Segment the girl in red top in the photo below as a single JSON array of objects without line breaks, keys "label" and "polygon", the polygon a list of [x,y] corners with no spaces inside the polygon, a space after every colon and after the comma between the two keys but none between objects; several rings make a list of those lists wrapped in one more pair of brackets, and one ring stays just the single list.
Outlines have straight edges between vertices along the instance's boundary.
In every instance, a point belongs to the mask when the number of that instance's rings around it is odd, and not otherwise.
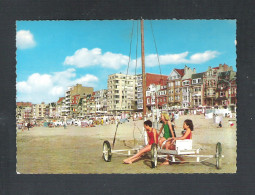
[{"label": "girl in red top", "polygon": [[176,142],[174,141],[177,140],[192,139],[192,136],[193,126],[194,128],[192,120],[188,119],[186,119],[183,124],[183,129],[184,127],[185,132],[182,137],[176,137],[171,139],[171,143],[170,147],[172,150],[175,149],[175,145],[172,143]]},{"label": "girl in red top", "polygon": [[[183,129],[184,127],[185,132],[182,137],[180,137],[168,138],[168,141],[170,141],[170,145],[168,147],[169,150],[173,150],[177,149],[175,147],[175,143],[174,145],[175,140],[181,140],[188,139],[192,139],[193,124],[192,120],[188,119],[186,119],[183,124]],[[163,165],[167,165],[169,164],[169,160],[167,159],[166,161],[161,164]],[[183,158],[182,157],[178,157],[181,161],[181,163],[184,163],[185,162]]]},{"label": "girl in red top", "polygon": [[147,145],[136,154],[133,156],[122,161],[126,164],[130,164],[137,160],[145,153],[150,151],[151,149],[151,145],[154,143],[158,144],[158,135],[156,129],[152,128],[152,122],[149,120],[148,120],[144,122],[144,127],[146,131],[148,136],[147,135],[148,139],[148,145]]}]

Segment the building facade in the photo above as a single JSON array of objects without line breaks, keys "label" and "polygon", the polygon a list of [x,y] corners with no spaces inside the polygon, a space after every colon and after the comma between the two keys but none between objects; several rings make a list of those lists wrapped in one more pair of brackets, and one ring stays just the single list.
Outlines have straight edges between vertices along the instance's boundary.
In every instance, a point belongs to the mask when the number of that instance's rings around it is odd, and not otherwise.
[{"label": "building facade", "polygon": [[200,106],[204,105],[203,86],[203,74],[205,73],[196,73],[198,74],[193,74],[191,78],[191,107],[193,108],[202,107]]},{"label": "building facade", "polygon": [[225,65],[220,64],[219,67],[215,67],[213,68],[209,66],[207,71],[204,73],[203,77],[204,99],[204,105],[207,106],[215,106],[216,102],[216,90],[218,81],[218,77],[219,73],[229,71],[233,71],[232,67],[227,66],[229,65],[223,64]]},{"label": "building facade", "polygon": [[77,95],[79,95],[79,97],[84,97],[89,94],[92,94],[94,90],[93,87],[85,87],[80,84],[76,84],[75,86],[69,87],[65,94],[65,101],[66,107],[67,113],[66,111],[66,116],[71,117],[76,116],[77,114],[76,108],[77,106],[76,104],[72,103],[72,101],[76,101]]},{"label": "building facade", "polygon": [[[168,76],[166,75],[154,74],[150,73],[146,73],[145,75],[146,85],[146,90],[151,91],[149,90],[151,89],[147,88],[151,86],[153,88],[151,85],[153,84],[155,85],[159,85],[161,86],[166,85]],[[142,79],[142,75],[141,74],[137,75],[137,109],[137,110],[142,111],[143,109],[143,96]],[[148,109],[150,108],[149,104],[148,106],[147,105]],[[159,88],[158,90],[160,90]]]},{"label": "building facade", "polygon": [[16,119],[21,120],[29,120],[33,118],[33,106],[31,102],[17,102],[16,105]]},{"label": "building facade", "polygon": [[106,113],[107,111],[107,90],[105,89],[101,89],[103,90],[95,91],[95,99],[96,109],[96,113]]},{"label": "building facade", "polygon": [[136,107],[136,77],[135,75],[117,74],[113,74],[108,76],[107,87],[107,91],[108,91],[107,95],[108,97],[107,102],[107,106],[108,112],[117,113],[115,112],[126,111],[132,111],[137,108]]},{"label": "building facade", "polygon": [[230,107],[233,112],[235,110],[235,106],[237,103],[237,98],[236,93],[237,89],[236,82],[236,72],[232,71],[220,72],[218,76],[218,81],[216,91],[216,100],[215,104],[220,108],[225,108]]}]

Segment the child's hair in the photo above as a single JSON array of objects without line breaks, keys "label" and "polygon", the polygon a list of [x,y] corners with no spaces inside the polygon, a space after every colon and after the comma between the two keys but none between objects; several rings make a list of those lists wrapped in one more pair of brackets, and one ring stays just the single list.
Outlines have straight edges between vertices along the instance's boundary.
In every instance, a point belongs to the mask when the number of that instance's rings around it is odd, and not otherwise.
[{"label": "child's hair", "polygon": [[149,120],[148,120],[144,122],[144,125],[146,125],[150,127],[152,127],[152,122]]},{"label": "child's hair", "polygon": [[192,120],[188,119],[187,119],[184,121],[186,125],[188,125],[191,131],[193,131],[193,127],[194,128]]},{"label": "child's hair", "polygon": [[162,115],[165,119],[165,120],[169,121],[170,119],[169,115],[166,113],[162,113]]}]

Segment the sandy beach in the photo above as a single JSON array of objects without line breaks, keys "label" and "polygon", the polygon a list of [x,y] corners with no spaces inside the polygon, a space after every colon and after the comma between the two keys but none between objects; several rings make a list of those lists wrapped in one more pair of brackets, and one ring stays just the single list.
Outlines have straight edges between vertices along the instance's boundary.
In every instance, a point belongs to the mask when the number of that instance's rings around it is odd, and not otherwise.
[{"label": "sandy beach", "polygon": [[[236,123],[234,120],[234,126],[230,127],[228,122],[232,119],[226,118],[223,119],[222,128],[217,128],[217,124],[213,124],[213,119],[205,119],[204,115],[183,115],[175,122],[177,137],[181,136],[182,126],[184,119],[192,119],[194,124],[193,139],[193,148],[202,148],[200,154],[215,154],[216,143],[221,142],[223,149],[224,158],[222,160],[222,169],[216,169],[215,165],[216,163],[214,158],[202,163],[191,163],[164,165],[160,166],[161,162],[159,159],[158,167],[154,169],[151,168],[151,164],[149,156],[145,156],[135,163],[128,165],[122,163],[126,156],[113,154],[111,162],[105,162],[102,157],[102,147],[104,140],[108,140],[112,144],[113,139],[116,127],[114,124],[108,125],[99,125],[95,127],[87,128],[83,128],[76,126],[68,126],[66,130],[62,127],[53,128],[43,127],[35,127],[27,131],[17,130],[17,172],[24,174],[100,174],[104,173],[108,174],[115,173],[125,174],[150,173],[236,173],[236,148],[237,144],[236,139]],[[143,124],[143,120],[135,121],[131,121],[119,125],[114,149],[125,149],[132,148],[136,145],[143,144],[143,139],[141,134]]]}]

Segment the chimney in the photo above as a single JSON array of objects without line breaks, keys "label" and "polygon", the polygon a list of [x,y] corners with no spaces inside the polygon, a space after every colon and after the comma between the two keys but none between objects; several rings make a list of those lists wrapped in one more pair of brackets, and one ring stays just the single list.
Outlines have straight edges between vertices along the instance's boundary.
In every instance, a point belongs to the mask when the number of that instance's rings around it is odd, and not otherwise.
[{"label": "chimney", "polygon": [[197,73],[196,72],[196,69],[194,67],[193,69],[193,74]]},{"label": "chimney", "polygon": [[184,70],[184,74],[186,74],[187,70],[188,69],[186,65],[185,64]]}]

